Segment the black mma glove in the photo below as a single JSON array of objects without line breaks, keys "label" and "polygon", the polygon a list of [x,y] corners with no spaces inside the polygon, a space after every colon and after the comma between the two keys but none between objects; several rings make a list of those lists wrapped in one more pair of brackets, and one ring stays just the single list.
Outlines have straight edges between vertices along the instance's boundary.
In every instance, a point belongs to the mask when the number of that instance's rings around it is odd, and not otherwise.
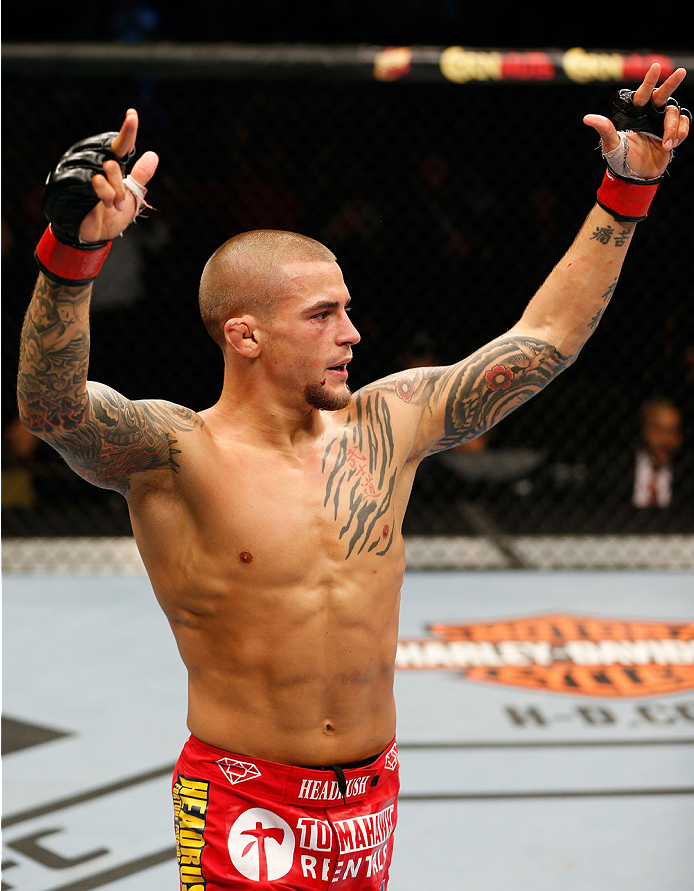
[{"label": "black mma glove", "polygon": [[692,121],[692,114],[687,108],[681,108],[679,104],[674,98],[670,97],[665,105],[658,109],[651,100],[644,106],[634,106],[633,99],[636,91],[621,89],[612,98],[607,115],[613,123],[618,131],[625,131],[629,130],[647,133],[662,138],[664,131],[665,112],[668,106],[675,106],[680,114],[686,114]]},{"label": "black mma glove", "polygon": [[111,246],[111,241],[86,242],[80,241],[79,232],[82,221],[100,201],[90,182],[95,173],[103,173],[103,161],[112,159],[119,163],[123,172],[134,155],[134,151],[122,158],[117,157],[110,146],[117,132],[106,132],[77,142],[64,153],[55,168],[47,177],[43,194],[43,209],[49,224],[36,249],[35,258],[43,273],[60,284],[83,285],[94,279],[100,270]]}]

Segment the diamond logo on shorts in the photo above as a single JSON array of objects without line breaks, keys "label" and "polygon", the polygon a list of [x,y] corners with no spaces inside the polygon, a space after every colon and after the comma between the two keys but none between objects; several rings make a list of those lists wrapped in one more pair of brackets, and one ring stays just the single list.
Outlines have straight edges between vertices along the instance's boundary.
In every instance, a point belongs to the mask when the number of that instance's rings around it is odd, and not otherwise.
[{"label": "diamond logo on shorts", "polygon": [[385,762],[385,767],[390,770],[394,770],[397,766],[398,762],[397,746],[394,743],[393,745],[386,755]]},{"label": "diamond logo on shorts", "polygon": [[260,777],[261,773],[255,764],[227,757],[225,757],[216,762],[231,784],[235,785],[242,782]]}]

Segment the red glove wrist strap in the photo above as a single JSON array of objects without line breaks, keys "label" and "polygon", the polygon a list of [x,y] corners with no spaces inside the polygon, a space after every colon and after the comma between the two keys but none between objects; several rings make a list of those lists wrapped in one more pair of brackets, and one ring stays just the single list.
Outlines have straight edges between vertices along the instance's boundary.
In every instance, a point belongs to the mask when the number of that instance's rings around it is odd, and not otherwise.
[{"label": "red glove wrist strap", "polygon": [[598,204],[620,221],[639,222],[646,218],[648,211],[659,185],[660,180],[649,180],[642,183],[631,180],[626,180],[619,177],[608,167],[597,193]]},{"label": "red glove wrist strap", "polygon": [[98,275],[109,252],[112,242],[108,241],[104,246],[93,249],[79,249],[65,244],[57,240],[49,224],[38,244],[35,253],[36,261],[43,272],[49,277],[61,283],[71,285],[80,285],[89,283]]}]

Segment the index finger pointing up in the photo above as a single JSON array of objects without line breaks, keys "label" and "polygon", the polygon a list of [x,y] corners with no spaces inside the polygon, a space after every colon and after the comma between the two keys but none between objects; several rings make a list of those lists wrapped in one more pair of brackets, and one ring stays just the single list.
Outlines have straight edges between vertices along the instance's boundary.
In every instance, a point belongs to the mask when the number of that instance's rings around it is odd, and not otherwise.
[{"label": "index finger pointing up", "polygon": [[137,111],[131,107],[127,111],[122,125],[117,135],[112,141],[111,146],[117,157],[123,157],[130,153],[135,147],[136,140],[139,122]]},{"label": "index finger pointing up", "polygon": [[645,76],[643,81],[633,95],[632,101],[635,106],[640,107],[645,106],[650,99],[657,84],[661,70],[660,64],[656,62],[651,65]]}]

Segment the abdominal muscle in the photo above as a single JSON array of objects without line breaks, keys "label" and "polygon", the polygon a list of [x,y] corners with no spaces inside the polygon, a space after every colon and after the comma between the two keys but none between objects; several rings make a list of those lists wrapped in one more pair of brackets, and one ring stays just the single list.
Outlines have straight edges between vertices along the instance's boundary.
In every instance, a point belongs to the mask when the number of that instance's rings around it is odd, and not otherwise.
[{"label": "abdominal muscle", "polygon": [[160,601],[170,620],[189,678],[188,726],[192,734],[204,742],[233,753],[283,763],[313,766],[350,763],[377,754],[387,746],[395,734],[393,679],[397,636],[400,583],[396,578],[376,584],[351,571],[342,586],[284,588],[235,584],[224,597],[196,598],[196,611]]}]

